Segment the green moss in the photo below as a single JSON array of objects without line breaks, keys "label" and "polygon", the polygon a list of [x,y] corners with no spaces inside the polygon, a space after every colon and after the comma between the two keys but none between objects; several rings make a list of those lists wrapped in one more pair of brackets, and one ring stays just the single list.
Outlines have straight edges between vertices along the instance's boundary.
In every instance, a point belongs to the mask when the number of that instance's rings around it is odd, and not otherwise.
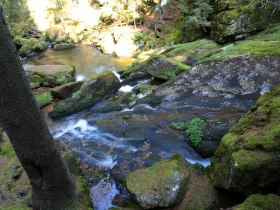
[{"label": "green moss", "polygon": [[20,36],[15,36],[13,39],[14,44],[20,46],[24,45],[27,41],[27,39],[23,38]]},{"label": "green moss", "polygon": [[187,122],[172,122],[170,126],[172,128],[177,130],[184,131],[187,129]]},{"label": "green moss", "polygon": [[48,50],[48,44],[47,43],[43,41],[41,41],[37,42],[33,47],[33,50],[36,52],[41,52],[46,50],[47,48]]},{"label": "green moss", "polygon": [[[145,192],[146,190],[150,190],[158,187],[158,183],[163,183],[159,181],[161,181],[167,180],[172,177],[173,172],[179,170],[179,166],[177,161],[175,160],[165,160],[167,161],[162,161],[158,163],[156,163],[151,167],[145,169],[141,169],[136,171],[129,174],[126,181],[127,187],[132,191],[136,190],[139,191]],[[145,183],[145,185],[142,184]]]},{"label": "green moss", "polygon": [[273,161],[274,157],[269,153],[261,151],[252,151],[242,149],[232,153],[232,159],[234,162],[236,167],[237,167],[241,170],[252,170],[257,169],[261,167],[265,164],[269,164]]},{"label": "green moss", "polygon": [[184,37],[183,36],[182,28],[184,27],[185,22],[182,17],[181,20],[178,21],[176,25],[172,27],[170,32],[166,39],[165,40],[166,43],[173,43],[177,44],[183,41]]},{"label": "green moss", "polygon": [[51,102],[52,104],[53,98],[50,92],[46,92],[48,93],[43,93],[35,96],[36,101],[39,107],[42,108],[50,104]]},{"label": "green moss", "polygon": [[[152,166],[145,169],[140,169],[136,171],[129,174],[126,179],[126,185],[129,190],[133,193],[140,194],[147,194],[152,193],[152,195],[155,188],[157,192],[161,192],[161,189],[166,188],[171,188],[169,185],[175,172],[179,172],[185,175],[184,182],[183,180],[182,186],[179,193],[180,195],[178,199],[182,197],[183,193],[181,192],[185,192],[189,177],[189,172],[185,171],[183,166],[184,162],[180,162],[177,157],[173,158],[156,163]],[[160,199],[164,199],[164,203],[169,198],[161,197],[164,195],[160,195]]]},{"label": "green moss", "polygon": [[252,195],[245,200],[244,203],[243,203],[232,208],[234,210],[246,210],[252,209],[271,210],[275,210],[280,209],[280,197],[276,195],[272,194],[265,195],[255,194],[257,195]]},{"label": "green moss", "polygon": [[253,57],[270,56],[279,56],[280,54],[280,50],[278,47],[274,47],[280,45],[280,24],[275,24],[277,25],[273,25],[264,31],[255,36],[253,36],[246,40],[237,42],[236,44],[232,45],[229,47],[225,47],[223,51],[212,55],[213,56],[203,58],[199,63],[203,62],[217,60],[221,60],[237,56],[238,55],[242,55],[249,54],[253,56]]},{"label": "green moss", "polygon": [[[246,1],[233,1],[217,0],[215,3],[216,7],[216,11],[213,18],[212,24],[212,28],[211,37],[215,40],[221,42],[225,42],[229,40],[233,40],[240,35],[248,34],[260,31],[266,28],[270,24],[279,22],[280,16],[278,11],[272,11],[276,8],[269,3],[263,6],[259,0]],[[248,24],[244,24],[244,20],[248,22]]]},{"label": "green moss", "polygon": [[42,83],[43,81],[43,79],[38,75],[32,75],[28,77],[28,82],[31,83]]},{"label": "green moss", "polygon": [[168,48],[159,55],[161,55],[166,57],[174,61],[176,61],[182,63],[192,64],[194,62],[199,61],[216,53],[221,51],[220,46],[214,42],[206,39],[202,39],[197,41],[183,44],[175,45]]},{"label": "green moss", "polygon": [[272,175],[278,171],[279,171],[280,161],[278,154],[280,150],[280,144],[279,140],[280,136],[280,121],[279,117],[280,111],[280,100],[279,96],[280,92],[280,85],[277,85],[271,92],[260,97],[253,109],[249,112],[235,125],[231,129],[223,138],[212,160],[212,170],[211,178],[216,187],[231,188],[237,191],[247,192],[251,193],[263,187],[273,187],[279,184],[279,179]]},{"label": "green moss", "polygon": [[0,156],[4,156],[10,158],[11,158],[15,157],[15,153],[11,145],[6,143],[5,144],[1,144],[0,151]]},{"label": "green moss", "polygon": [[88,80],[83,83],[79,91],[75,92],[71,97],[56,103],[53,109],[49,114],[52,118],[59,118],[67,116],[76,113],[92,106],[100,100],[105,99],[109,97],[119,89],[120,83],[118,79],[113,72],[109,71],[105,71],[98,74],[91,76]]}]

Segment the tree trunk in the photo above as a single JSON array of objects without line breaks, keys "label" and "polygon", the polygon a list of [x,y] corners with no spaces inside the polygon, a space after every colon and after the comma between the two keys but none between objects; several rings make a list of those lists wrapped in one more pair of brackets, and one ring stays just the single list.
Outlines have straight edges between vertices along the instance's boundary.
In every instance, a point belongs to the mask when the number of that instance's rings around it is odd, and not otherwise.
[{"label": "tree trunk", "polygon": [[37,105],[26,78],[25,72],[21,64],[17,53],[13,43],[3,16],[3,10],[0,6],[0,121],[8,135],[18,158],[28,175],[33,191],[33,209],[50,210],[58,210],[63,209],[72,203],[76,197],[75,186],[63,161],[44,120]]}]

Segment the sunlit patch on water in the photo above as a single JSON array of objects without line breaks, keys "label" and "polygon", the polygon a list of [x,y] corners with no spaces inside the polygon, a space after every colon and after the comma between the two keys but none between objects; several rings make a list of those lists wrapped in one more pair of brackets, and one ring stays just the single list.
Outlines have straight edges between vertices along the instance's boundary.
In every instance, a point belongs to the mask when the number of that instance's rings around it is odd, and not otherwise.
[{"label": "sunlit patch on water", "polygon": [[77,81],[81,81],[85,79],[85,75],[79,74],[75,76],[75,80]]}]

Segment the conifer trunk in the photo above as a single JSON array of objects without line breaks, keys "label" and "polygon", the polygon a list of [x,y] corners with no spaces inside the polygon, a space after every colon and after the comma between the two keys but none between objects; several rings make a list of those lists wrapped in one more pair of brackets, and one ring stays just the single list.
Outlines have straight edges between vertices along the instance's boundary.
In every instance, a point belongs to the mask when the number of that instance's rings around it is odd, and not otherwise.
[{"label": "conifer trunk", "polygon": [[26,172],[32,185],[33,197],[33,209],[48,210],[57,210],[64,209],[74,201],[76,197],[75,187],[67,169],[63,162],[57,147],[55,145],[52,137],[38,107],[26,78],[25,72],[21,64],[3,16],[3,10],[0,6],[0,121],[8,135],[18,158]]}]

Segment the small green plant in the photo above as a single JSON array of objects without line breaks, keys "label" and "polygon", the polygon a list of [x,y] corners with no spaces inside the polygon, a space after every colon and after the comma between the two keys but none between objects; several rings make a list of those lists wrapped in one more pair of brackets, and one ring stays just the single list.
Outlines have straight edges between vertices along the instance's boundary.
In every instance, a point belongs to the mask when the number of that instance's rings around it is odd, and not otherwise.
[{"label": "small green plant", "polygon": [[200,145],[201,145],[202,141],[203,135],[201,130],[204,125],[205,125],[205,121],[200,118],[197,117],[197,118],[192,119],[187,125],[186,133],[189,138],[190,143],[194,146],[196,147]]},{"label": "small green plant", "polygon": [[177,130],[184,131],[187,129],[187,123],[185,122],[172,122],[170,127]]},{"label": "small green plant", "polygon": [[189,139],[190,144],[196,147],[197,147],[202,144],[203,137],[202,130],[205,124],[205,122],[203,119],[196,117],[195,119],[194,117],[191,121],[187,122],[173,122],[170,127],[177,130],[184,131]]}]

